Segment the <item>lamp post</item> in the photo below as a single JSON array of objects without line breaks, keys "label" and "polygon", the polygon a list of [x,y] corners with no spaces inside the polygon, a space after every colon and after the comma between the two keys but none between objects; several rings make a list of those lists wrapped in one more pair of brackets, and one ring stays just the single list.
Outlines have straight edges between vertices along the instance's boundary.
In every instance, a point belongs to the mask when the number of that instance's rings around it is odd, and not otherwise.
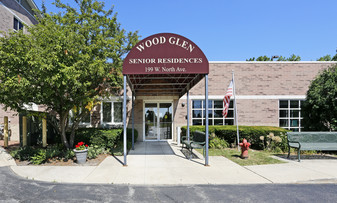
[{"label": "lamp post", "polygon": [[272,61],[276,58],[279,58],[279,56],[275,55],[271,57],[271,61]]}]

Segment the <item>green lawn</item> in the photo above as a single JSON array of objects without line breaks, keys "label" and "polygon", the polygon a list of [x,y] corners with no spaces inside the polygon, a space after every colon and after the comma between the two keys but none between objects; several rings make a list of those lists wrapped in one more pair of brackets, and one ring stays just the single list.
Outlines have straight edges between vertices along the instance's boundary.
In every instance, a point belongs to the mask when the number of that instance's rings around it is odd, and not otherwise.
[{"label": "green lawn", "polygon": [[[286,163],[286,162],[275,159],[271,157],[273,154],[269,152],[264,151],[250,150],[249,151],[249,158],[245,159],[240,159],[241,152],[236,149],[233,149],[227,148],[225,149],[209,149],[209,156],[223,156],[238,164],[242,166],[254,165],[275,164]],[[202,150],[196,150],[200,153],[202,153]]]}]

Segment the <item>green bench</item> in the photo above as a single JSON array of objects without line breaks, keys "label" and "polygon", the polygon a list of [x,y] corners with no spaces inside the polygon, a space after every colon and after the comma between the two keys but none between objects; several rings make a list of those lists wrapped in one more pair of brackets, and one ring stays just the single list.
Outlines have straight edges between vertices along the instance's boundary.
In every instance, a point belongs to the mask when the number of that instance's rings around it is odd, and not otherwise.
[{"label": "green bench", "polygon": [[193,136],[189,138],[191,139],[188,142],[187,136],[182,136],[181,141],[182,145],[182,149],[183,149],[185,144],[185,148],[187,148],[191,153],[191,157],[192,155],[192,150],[195,149],[203,149],[203,156],[205,156],[205,149],[206,139],[206,135],[204,132],[198,131],[194,131]]},{"label": "green bench", "polygon": [[300,163],[300,151],[307,150],[329,151],[337,151],[337,132],[288,132],[287,135],[289,151],[288,152],[288,159],[290,155],[290,148],[297,148],[298,150],[298,160]]}]

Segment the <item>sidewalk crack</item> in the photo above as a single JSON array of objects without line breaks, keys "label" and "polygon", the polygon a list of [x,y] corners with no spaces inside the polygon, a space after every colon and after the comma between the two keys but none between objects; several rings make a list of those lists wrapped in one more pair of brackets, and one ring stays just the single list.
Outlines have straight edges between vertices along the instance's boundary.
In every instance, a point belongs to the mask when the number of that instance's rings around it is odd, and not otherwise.
[{"label": "sidewalk crack", "polygon": [[244,166],[242,166],[242,167],[251,172],[257,175],[270,182],[271,183],[275,183],[273,181],[267,178],[252,170]]}]

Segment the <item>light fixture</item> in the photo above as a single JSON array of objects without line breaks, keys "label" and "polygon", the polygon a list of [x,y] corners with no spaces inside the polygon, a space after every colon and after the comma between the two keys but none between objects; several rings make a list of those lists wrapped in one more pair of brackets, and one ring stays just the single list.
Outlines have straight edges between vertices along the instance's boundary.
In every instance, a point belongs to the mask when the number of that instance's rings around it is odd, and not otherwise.
[{"label": "light fixture", "polygon": [[276,55],[275,55],[271,57],[271,61],[273,61],[273,59],[278,58],[280,57]]}]

